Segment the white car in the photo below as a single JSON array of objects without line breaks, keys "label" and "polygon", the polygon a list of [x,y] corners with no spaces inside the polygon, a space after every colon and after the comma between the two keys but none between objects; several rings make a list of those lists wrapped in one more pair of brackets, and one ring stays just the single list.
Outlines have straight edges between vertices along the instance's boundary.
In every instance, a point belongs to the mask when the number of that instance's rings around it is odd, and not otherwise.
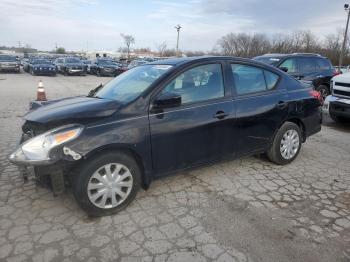
[{"label": "white car", "polygon": [[330,115],[333,120],[337,122],[341,122],[350,121],[350,73],[341,74],[336,76],[332,78],[330,86],[331,88],[331,95],[327,96],[324,102],[323,108],[323,112]]}]

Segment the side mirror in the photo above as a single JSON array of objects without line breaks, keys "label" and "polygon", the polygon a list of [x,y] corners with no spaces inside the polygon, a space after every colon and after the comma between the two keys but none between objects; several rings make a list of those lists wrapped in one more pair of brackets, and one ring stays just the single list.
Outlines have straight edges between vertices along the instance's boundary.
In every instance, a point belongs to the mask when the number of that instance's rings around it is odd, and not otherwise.
[{"label": "side mirror", "polygon": [[288,68],[286,67],[280,67],[280,71],[281,70],[285,72],[288,72]]},{"label": "side mirror", "polygon": [[153,103],[153,108],[158,109],[168,108],[180,106],[181,104],[181,97],[179,94],[171,93],[165,93],[156,98],[156,99]]}]

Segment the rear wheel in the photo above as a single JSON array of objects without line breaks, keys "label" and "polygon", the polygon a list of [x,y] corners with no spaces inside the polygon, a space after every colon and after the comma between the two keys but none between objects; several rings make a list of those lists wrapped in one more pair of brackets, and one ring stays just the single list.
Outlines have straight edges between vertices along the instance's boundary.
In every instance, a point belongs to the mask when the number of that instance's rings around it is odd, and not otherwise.
[{"label": "rear wheel", "polygon": [[290,122],[285,122],[280,128],[274,138],[271,148],[267,151],[267,155],[270,160],[275,163],[280,165],[284,165],[290,163],[296,158],[300,151],[302,140],[301,130],[300,130],[299,126],[294,123]]},{"label": "rear wheel", "polygon": [[323,99],[324,101],[325,99],[329,94],[330,96],[330,91],[328,87],[324,85],[321,85],[317,87],[316,90],[317,91],[320,93]]},{"label": "rear wheel", "polygon": [[141,173],[136,161],[130,155],[119,152],[109,152],[105,154],[95,157],[87,162],[80,168],[73,184],[73,192],[76,199],[79,204],[89,215],[96,216],[102,216],[116,213],[125,208],[135,197],[140,187]]}]

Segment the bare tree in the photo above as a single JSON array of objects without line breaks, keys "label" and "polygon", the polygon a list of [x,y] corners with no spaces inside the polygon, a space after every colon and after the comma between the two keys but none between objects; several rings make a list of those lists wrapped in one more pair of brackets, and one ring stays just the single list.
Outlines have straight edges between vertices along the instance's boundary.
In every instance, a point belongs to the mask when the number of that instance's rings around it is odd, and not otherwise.
[{"label": "bare tree", "polygon": [[135,43],[135,39],[132,35],[122,34],[124,33],[120,34],[123,39],[127,49],[127,56],[129,60],[130,58],[130,48],[131,44],[134,44]]},{"label": "bare tree", "polygon": [[164,53],[167,48],[167,44],[164,40],[162,43],[156,44],[156,46],[159,56],[162,57],[164,56]]}]

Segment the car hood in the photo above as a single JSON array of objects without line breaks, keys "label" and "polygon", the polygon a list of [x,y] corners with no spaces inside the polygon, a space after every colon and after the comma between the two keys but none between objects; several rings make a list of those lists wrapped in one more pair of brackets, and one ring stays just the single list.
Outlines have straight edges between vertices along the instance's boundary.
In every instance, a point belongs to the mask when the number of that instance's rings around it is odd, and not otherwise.
[{"label": "car hood", "polygon": [[19,64],[19,61],[7,60],[9,61],[3,60],[1,60],[0,63],[13,64]]},{"label": "car hood", "polygon": [[72,67],[79,67],[80,66],[81,67],[86,65],[82,63],[66,63],[65,66]]},{"label": "car hood", "polygon": [[350,72],[345,73],[335,76],[331,79],[334,81],[339,81],[347,83],[350,83]]},{"label": "car hood", "polygon": [[116,68],[119,66],[113,65],[99,65],[100,67],[105,68]]},{"label": "car hood", "polygon": [[44,102],[39,105],[37,105],[35,109],[29,112],[23,116],[24,119],[29,121],[36,122],[44,124],[50,123],[58,121],[67,121],[71,119],[77,120],[81,120],[91,118],[98,118],[107,117],[111,115],[119,109],[121,104],[116,101],[112,100],[89,97],[83,96],[73,97],[50,101]]},{"label": "car hood", "polygon": [[52,64],[32,64],[33,67],[56,67]]}]

